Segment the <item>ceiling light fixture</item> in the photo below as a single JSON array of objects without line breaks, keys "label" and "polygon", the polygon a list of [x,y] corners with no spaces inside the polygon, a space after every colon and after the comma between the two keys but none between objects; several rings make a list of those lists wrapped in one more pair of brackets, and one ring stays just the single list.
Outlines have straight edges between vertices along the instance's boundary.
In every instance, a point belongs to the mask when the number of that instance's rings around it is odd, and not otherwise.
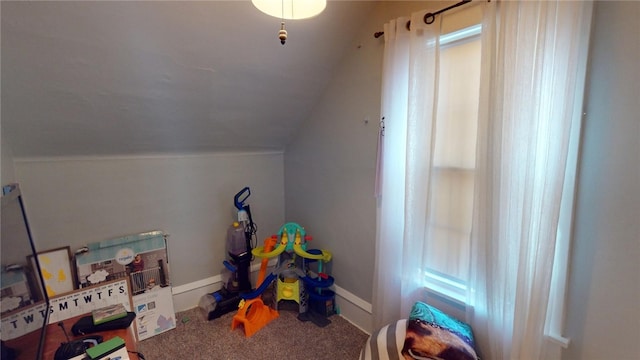
[{"label": "ceiling light fixture", "polygon": [[282,19],[281,26],[279,33],[279,38],[283,46],[287,38],[287,33],[284,21],[286,19],[304,19],[313,17],[321,13],[326,7],[326,0],[252,0],[253,5],[262,12],[271,16]]}]

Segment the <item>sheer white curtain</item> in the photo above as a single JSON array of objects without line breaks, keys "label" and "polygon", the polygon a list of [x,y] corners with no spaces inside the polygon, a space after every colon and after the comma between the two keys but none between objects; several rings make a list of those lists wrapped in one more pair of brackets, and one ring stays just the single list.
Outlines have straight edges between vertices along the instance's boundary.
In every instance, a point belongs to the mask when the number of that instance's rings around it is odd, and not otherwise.
[{"label": "sheer white curtain", "polygon": [[471,250],[469,305],[473,308],[468,317],[486,359],[540,359],[544,346],[544,331],[557,236],[559,216],[570,138],[572,123],[580,120],[579,112],[583,94],[580,85],[585,75],[580,73],[587,47],[592,4],[580,1],[500,1],[487,4],[483,23],[481,93],[478,126],[477,170]]},{"label": "sheer white curtain", "polygon": [[[584,57],[586,53],[592,3],[579,1],[494,1],[483,4],[482,51],[476,154],[473,171],[474,183],[469,268],[466,284],[469,322],[473,327],[483,359],[534,359],[541,358],[563,190],[571,129],[580,118],[575,116],[581,105]],[[376,243],[376,260],[373,289],[373,326],[378,327],[406,316],[415,300],[423,300],[424,270],[430,266],[425,250],[435,236],[428,219],[435,219],[442,210],[433,200],[439,192],[434,186],[434,161],[439,85],[439,50],[440,15],[432,25],[424,24],[421,12],[412,15],[410,32],[405,27],[407,19],[399,18],[385,25],[385,44],[382,107],[384,126],[380,193],[378,199],[378,227]]]},{"label": "sheer white curtain", "polygon": [[384,128],[380,192],[378,199],[378,226],[376,246],[376,257],[373,290],[373,326],[379,327],[392,321],[407,316],[414,301],[421,298],[420,291],[423,287],[422,274],[424,251],[424,236],[427,214],[427,200],[431,167],[431,156],[433,149],[432,135],[437,99],[437,68],[440,21],[439,17],[431,26],[423,22],[424,11],[412,15],[410,32],[406,27],[408,18],[398,18],[384,25],[385,50],[384,55],[382,109]]}]

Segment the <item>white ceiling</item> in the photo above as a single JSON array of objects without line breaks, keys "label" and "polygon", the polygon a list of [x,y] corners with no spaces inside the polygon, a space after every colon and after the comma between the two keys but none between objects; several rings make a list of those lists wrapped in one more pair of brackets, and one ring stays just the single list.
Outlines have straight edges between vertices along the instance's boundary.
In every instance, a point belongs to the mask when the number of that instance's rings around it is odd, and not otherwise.
[{"label": "white ceiling", "polygon": [[249,1],[205,1],[201,2],[129,1],[17,2],[1,1],[1,82],[3,139],[8,140],[15,157],[30,157],[173,153],[231,150],[283,149],[301,124],[309,115],[331,77],[332,70],[349,46],[358,28],[372,8],[372,2],[354,1],[330,1],[325,11],[317,18],[287,22],[289,40],[282,46],[277,37],[281,20],[260,13]]}]

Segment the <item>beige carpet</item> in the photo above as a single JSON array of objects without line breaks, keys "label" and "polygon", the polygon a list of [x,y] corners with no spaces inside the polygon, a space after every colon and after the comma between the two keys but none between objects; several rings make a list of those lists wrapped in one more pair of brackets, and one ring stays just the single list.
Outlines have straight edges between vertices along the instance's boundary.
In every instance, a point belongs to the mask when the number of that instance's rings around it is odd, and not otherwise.
[{"label": "beige carpet", "polygon": [[282,359],[295,360],[312,359],[317,360],[328,359],[358,359],[359,353],[368,336],[339,315],[329,317],[331,324],[321,328],[308,321],[304,322],[297,319],[297,311],[281,310],[278,317],[249,338],[245,337],[242,327],[231,330],[232,319],[235,312],[229,313],[211,321],[205,319],[199,308],[176,314],[177,328],[138,342],[138,350],[144,354],[146,360],[176,359],[185,360],[208,359]]}]

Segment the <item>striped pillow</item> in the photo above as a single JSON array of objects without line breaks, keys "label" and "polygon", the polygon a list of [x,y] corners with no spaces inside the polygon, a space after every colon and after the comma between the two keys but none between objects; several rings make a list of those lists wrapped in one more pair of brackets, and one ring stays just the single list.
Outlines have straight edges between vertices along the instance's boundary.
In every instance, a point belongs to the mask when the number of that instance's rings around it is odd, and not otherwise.
[{"label": "striped pillow", "polygon": [[401,353],[405,340],[408,319],[402,319],[381,328],[373,333],[362,348],[359,359],[362,360],[395,360],[404,358]]}]

